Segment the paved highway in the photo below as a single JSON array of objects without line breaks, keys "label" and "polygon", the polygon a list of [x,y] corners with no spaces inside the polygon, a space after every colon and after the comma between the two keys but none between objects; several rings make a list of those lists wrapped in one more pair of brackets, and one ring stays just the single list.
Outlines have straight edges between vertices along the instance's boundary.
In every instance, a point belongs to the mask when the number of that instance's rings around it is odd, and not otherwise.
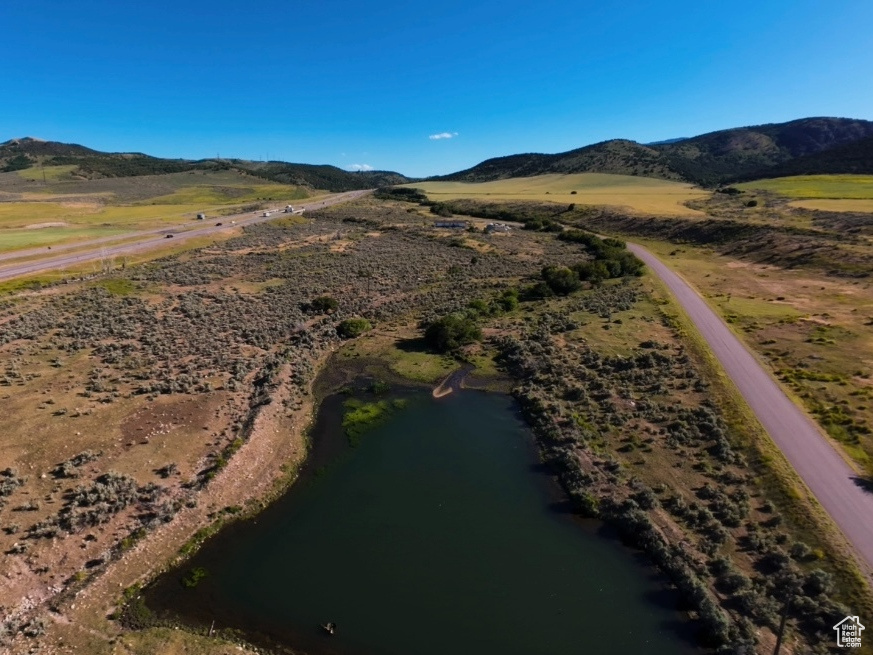
[{"label": "paved highway", "polygon": [[693,288],[649,251],[638,245],[629,243],[628,247],[660,277],[674,294],[763,426],[817,499],[843,533],[862,561],[868,575],[873,571],[873,494],[860,486],[858,476],[837,451],[820,429],[797,405],[788,398],[774,379]]},{"label": "paved highway", "polygon": [[[209,220],[170,226],[84,242],[55,246],[50,250],[41,248],[0,254],[0,262],[11,262],[0,266],[0,281],[26,275],[67,268],[104,258],[139,253],[152,249],[216,233],[220,231],[276,219],[281,216],[281,207],[251,213],[220,217]],[[330,196],[320,201],[295,205],[295,214],[344,202],[357,198],[370,192],[364,190],[347,192]],[[132,239],[136,241],[114,245],[110,243]],[[35,256],[39,257],[26,262],[14,261]],[[71,250],[75,251],[64,255],[55,253]],[[169,242],[166,234],[173,234],[173,241]],[[269,211],[271,216],[263,216],[264,211]]]}]

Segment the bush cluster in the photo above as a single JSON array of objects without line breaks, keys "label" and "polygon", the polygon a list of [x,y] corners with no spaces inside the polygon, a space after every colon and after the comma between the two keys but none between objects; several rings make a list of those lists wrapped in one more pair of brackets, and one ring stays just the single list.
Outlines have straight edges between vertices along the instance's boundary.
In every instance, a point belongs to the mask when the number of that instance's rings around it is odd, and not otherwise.
[{"label": "bush cluster", "polygon": [[[674,583],[683,598],[699,617],[703,642],[724,652],[754,652],[756,625],[775,628],[787,593],[792,594],[797,606],[791,613],[809,644],[818,643],[827,632],[827,616],[841,615],[829,596],[831,581],[825,572],[803,572],[795,558],[808,558],[811,550],[800,543],[787,548],[787,535],[777,533],[777,515],[759,524],[751,520],[746,476],[736,473],[746,464],[732,444],[731,435],[715,404],[705,397],[705,387],[687,355],[680,349],[649,340],[624,356],[605,355],[577,342],[557,344],[556,337],[575,325],[568,313],[580,310],[608,318],[614,311],[630,309],[640,294],[639,284],[629,280],[621,284],[605,285],[577,294],[561,305],[564,309],[541,313],[538,321],[519,334],[495,339],[500,365],[519,382],[513,392],[540,445],[543,459],[550,465],[579,513],[612,522],[629,543],[644,550]],[[708,480],[690,498],[678,490],[668,495],[665,488],[652,489],[630,475],[605,446],[604,436],[624,427],[631,430],[619,451],[642,454],[641,462],[655,439],[701,470]],[[661,506],[687,529],[688,544],[670,544],[649,515]],[[720,552],[747,552],[759,573],[749,576],[722,562]],[[697,403],[677,402],[673,391],[696,392]],[[701,566],[701,556],[710,558],[710,567]]]},{"label": "bush cluster", "polygon": [[424,332],[424,340],[430,348],[437,352],[443,353],[456,350],[461,347],[482,339],[482,333],[481,329],[473,318],[460,314],[450,314],[428,324]]}]

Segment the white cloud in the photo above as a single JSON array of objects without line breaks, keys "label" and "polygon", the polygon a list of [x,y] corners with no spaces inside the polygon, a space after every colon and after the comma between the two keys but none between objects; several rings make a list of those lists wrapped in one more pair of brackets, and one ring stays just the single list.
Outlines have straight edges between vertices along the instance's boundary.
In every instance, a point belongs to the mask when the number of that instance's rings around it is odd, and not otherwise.
[{"label": "white cloud", "polygon": [[371,171],[375,169],[372,166],[368,164],[353,164],[348,168],[353,171]]},{"label": "white cloud", "polygon": [[451,139],[458,136],[458,132],[449,133],[451,132],[444,132],[430,135],[428,138],[432,140]]}]

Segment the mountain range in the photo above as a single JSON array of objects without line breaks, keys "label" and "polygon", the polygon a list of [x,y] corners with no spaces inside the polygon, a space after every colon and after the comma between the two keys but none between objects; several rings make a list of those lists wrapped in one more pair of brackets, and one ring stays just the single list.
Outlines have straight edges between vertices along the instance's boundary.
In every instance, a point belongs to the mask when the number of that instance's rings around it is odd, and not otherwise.
[{"label": "mountain range", "polygon": [[[873,121],[844,118],[813,117],[780,123],[728,129],[696,136],[643,144],[623,139],[610,140],[557,154],[527,153],[489,159],[463,171],[428,179],[450,181],[481,182],[554,173],[594,172],[632,175],[688,182],[708,187],[746,180],[804,174],[873,173]],[[264,162],[236,159],[163,159],[139,153],[104,153],[79,145],[40,140],[27,137],[0,143],[0,171],[13,171],[39,165],[74,165],[73,176],[90,179],[173,173],[191,170],[235,170],[264,179],[334,192],[394,185],[415,181],[399,173],[388,171],[349,172],[334,166],[290,163],[277,161]]]},{"label": "mountain range", "polygon": [[209,159],[195,160],[159,158],[140,153],[105,153],[75,144],[68,144],[25,137],[0,143],[0,171],[13,171],[37,166],[74,165],[73,176],[83,179],[96,179],[108,177],[126,177],[174,173],[196,170],[234,170],[267,180],[336,192],[387,186],[409,182],[409,178],[391,171],[368,171],[352,172],[328,165],[299,164],[276,161],[262,162],[238,159]]},{"label": "mountain range", "polygon": [[689,138],[675,139],[646,145],[623,139],[611,140],[556,154],[529,153],[489,159],[469,169],[433,179],[470,182],[480,182],[553,173],[573,173],[590,172],[624,174],[690,182],[709,187],[731,182],[788,175],[823,173],[873,173],[873,121],[855,119],[818,117],[801,119],[785,123],[726,129]]}]

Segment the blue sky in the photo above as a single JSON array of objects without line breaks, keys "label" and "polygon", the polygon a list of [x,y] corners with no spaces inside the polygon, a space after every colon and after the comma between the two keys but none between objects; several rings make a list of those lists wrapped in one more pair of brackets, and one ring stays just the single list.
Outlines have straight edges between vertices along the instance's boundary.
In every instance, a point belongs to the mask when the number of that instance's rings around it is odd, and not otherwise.
[{"label": "blue sky", "polygon": [[0,140],[28,135],[114,151],[140,151],[159,156],[197,158],[216,156],[374,167],[420,176],[458,171],[489,157],[524,152],[557,152],[612,138],[629,138],[645,142],[739,126],[811,116],[842,116],[873,119],[872,48],[873,3],[868,0],[756,2],[546,0],[542,2],[455,0],[366,2],[271,0],[151,0],[130,3],[114,0],[0,2]]}]

